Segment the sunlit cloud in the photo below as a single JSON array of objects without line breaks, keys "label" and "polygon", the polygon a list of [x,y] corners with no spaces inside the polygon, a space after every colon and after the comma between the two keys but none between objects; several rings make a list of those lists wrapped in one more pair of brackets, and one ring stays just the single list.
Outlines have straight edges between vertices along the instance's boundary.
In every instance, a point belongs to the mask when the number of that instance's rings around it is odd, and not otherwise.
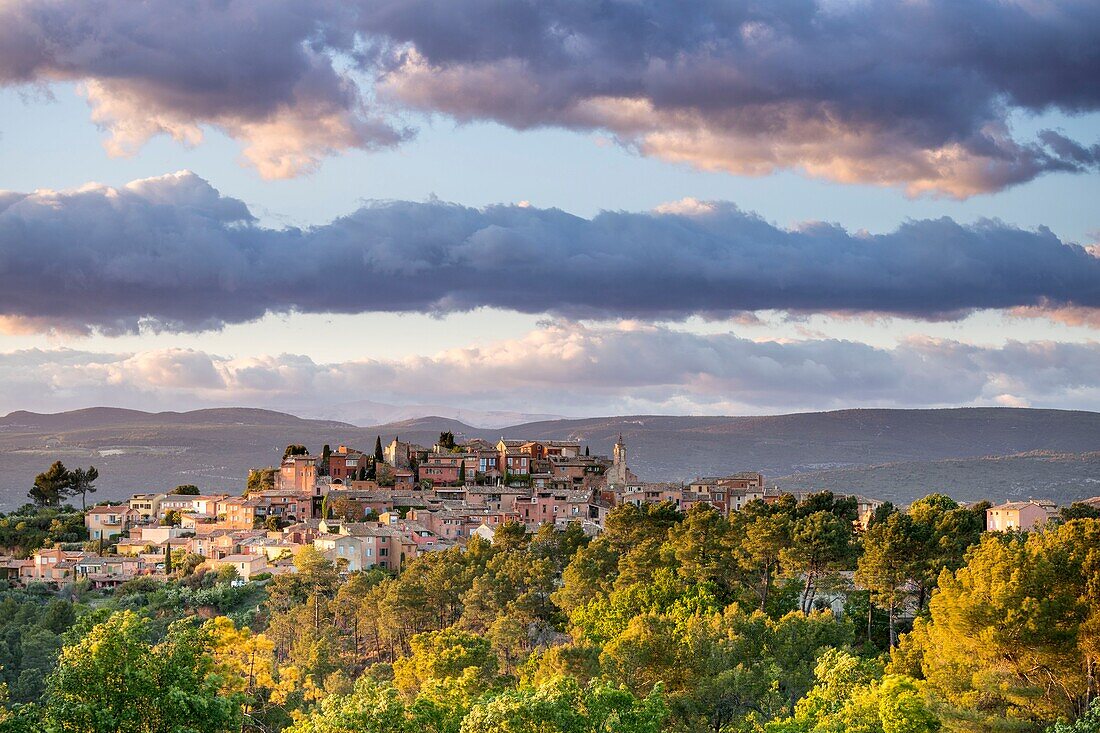
[{"label": "sunlit cloud", "polygon": [[559,320],[514,339],[389,359],[365,359],[325,363],[297,354],[226,357],[194,349],[166,349],[133,353],[100,353],[69,350],[26,350],[0,355],[0,410],[17,408],[58,410],[100,404],[166,409],[211,405],[278,406],[306,411],[368,395],[373,399],[399,404],[432,400],[468,408],[548,409],[575,414],[639,412],[752,413],[859,406],[922,407],[949,405],[1023,405],[1100,408],[1100,373],[1090,366],[1100,360],[1100,343],[1009,342],[1000,347],[985,347],[948,339],[911,338],[890,349],[835,339],[755,341],[729,333],[704,335],[634,322],[595,327]]},{"label": "sunlit cloud", "polygon": [[326,158],[355,150],[390,149],[415,135],[404,118],[411,111],[445,116],[460,122],[492,121],[520,130],[554,127],[578,131],[588,138],[694,168],[755,176],[787,169],[834,181],[902,187],[910,195],[966,196],[1005,189],[1050,172],[1094,172],[1100,162],[1100,143],[1049,129],[1026,135],[1011,129],[1013,117],[1058,111],[1070,115],[1100,111],[1099,6],[1088,0],[1058,0],[1039,4],[974,0],[766,3],[746,2],[576,2],[521,0],[505,4],[466,0],[392,0],[184,3],[165,0],[131,3],[114,0],[7,0],[0,5],[0,85],[41,86],[65,82],[80,83],[111,154],[128,156],[153,136],[167,135],[186,145],[200,145],[209,127],[240,141],[243,160],[269,179],[309,173]]}]

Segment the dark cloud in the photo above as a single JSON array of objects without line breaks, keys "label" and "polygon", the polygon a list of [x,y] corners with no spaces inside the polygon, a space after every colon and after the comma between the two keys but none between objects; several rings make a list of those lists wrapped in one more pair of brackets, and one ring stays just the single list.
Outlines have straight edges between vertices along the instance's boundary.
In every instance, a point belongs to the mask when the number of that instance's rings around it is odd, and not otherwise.
[{"label": "dark cloud", "polygon": [[276,406],[286,411],[315,412],[321,407],[370,395],[403,404],[431,398],[478,410],[523,405],[533,409],[551,408],[573,414],[689,413],[730,414],[862,406],[913,407],[1002,404],[1100,409],[1099,345],[1011,341],[1000,347],[985,347],[948,340],[910,339],[890,349],[828,338],[791,342],[758,342],[727,333],[704,335],[660,327],[629,324],[594,328],[571,322],[556,322],[518,338],[401,359],[319,363],[300,355],[265,355],[231,358],[185,349],[116,354],[61,350],[27,350],[0,355],[0,412],[13,409],[66,409],[101,404],[161,409],[192,409],[198,405]]},{"label": "dark cloud", "polygon": [[693,315],[728,317],[763,309],[834,313],[879,313],[926,318],[953,318],[972,310],[1026,307],[1093,309],[1100,307],[1100,257],[1045,230],[1025,231],[991,220],[967,227],[948,219],[910,221],[888,235],[855,235],[833,224],[807,224],[795,230],[781,229],[728,203],[679,202],[648,213],[604,212],[589,221],[558,210],[504,205],[478,209],[438,202],[375,202],[328,224],[305,229],[272,230],[256,223],[242,202],[223,196],[195,174],[185,172],[131,183],[120,189],[93,185],[67,192],[42,191],[0,198],[0,313],[7,328],[133,331],[142,325],[167,330],[199,330],[252,320],[270,312],[452,312],[488,307],[577,318],[681,319]]},{"label": "dark cloud", "polygon": [[935,191],[961,196],[1004,188],[1049,171],[1079,171],[1095,168],[1095,155],[1078,156],[1079,142],[1042,136],[1032,142],[1014,139],[1007,124],[1013,110],[1087,112],[1100,107],[1100,6],[1090,0],[1030,3],[993,0],[729,2],[725,0],[576,3],[571,0],[531,0],[507,5],[484,0],[380,0],[365,4],[360,27],[388,41],[392,56],[382,89],[406,104],[467,119],[494,119],[520,129],[545,125],[606,130],[646,153],[703,167],[752,174],[790,167],[837,180],[906,185],[912,193]]},{"label": "dark cloud", "polygon": [[785,2],[746,0],[513,0],[292,0],[278,3],[87,0],[9,0],[0,7],[0,84],[85,80],[95,119],[113,131],[113,147],[121,153],[159,132],[194,141],[203,124],[217,125],[246,143],[246,156],[268,176],[292,175],[343,149],[394,145],[410,133],[387,116],[378,101],[448,115],[460,120],[494,120],[519,129],[549,126],[605,131],[632,149],[703,168],[755,175],[788,168],[836,180],[906,186],[909,191],[963,196],[1005,188],[1048,172],[1095,170],[1097,141],[1075,141],[1051,130],[1032,139],[1017,138],[1008,126],[1014,112],[1089,113],[1100,108],[1100,5],[1093,0],[1010,1],[994,0],[796,0]]}]

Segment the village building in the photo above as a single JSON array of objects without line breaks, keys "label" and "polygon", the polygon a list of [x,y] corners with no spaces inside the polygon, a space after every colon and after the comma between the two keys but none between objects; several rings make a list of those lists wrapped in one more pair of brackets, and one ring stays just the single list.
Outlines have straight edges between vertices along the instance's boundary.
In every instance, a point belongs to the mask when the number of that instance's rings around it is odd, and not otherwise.
[{"label": "village building", "polygon": [[234,554],[208,560],[208,564],[211,569],[216,571],[225,566],[234,567],[241,579],[248,580],[258,575],[268,572],[268,563],[265,555],[257,554]]},{"label": "village building", "polygon": [[279,490],[297,492],[312,495],[316,494],[318,474],[317,458],[309,455],[292,455],[284,458],[275,477],[275,488]]},{"label": "village building", "polygon": [[101,505],[89,509],[85,514],[85,525],[90,539],[109,541],[125,532],[141,518],[140,514],[126,505]]},{"label": "village building", "polygon": [[128,501],[129,507],[135,511],[141,517],[143,521],[152,521],[157,519],[161,516],[160,511],[160,503],[166,498],[166,494],[134,494]]},{"label": "village building", "polygon": [[1053,502],[1033,500],[1008,502],[986,509],[986,531],[1015,531],[1020,530],[1027,531],[1037,528],[1056,515],[1056,508]]}]

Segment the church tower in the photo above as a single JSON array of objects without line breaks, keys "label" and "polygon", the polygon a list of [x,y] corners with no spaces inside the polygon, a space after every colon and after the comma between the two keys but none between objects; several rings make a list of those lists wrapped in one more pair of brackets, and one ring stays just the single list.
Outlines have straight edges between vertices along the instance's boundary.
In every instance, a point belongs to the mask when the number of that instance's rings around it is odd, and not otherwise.
[{"label": "church tower", "polygon": [[620,466],[626,467],[626,448],[620,431],[618,439],[613,448],[613,464],[616,468]]},{"label": "church tower", "polygon": [[613,449],[613,456],[612,465],[605,474],[608,485],[612,487],[620,486],[638,482],[637,476],[631,472],[627,465],[627,450],[621,434],[620,433]]}]

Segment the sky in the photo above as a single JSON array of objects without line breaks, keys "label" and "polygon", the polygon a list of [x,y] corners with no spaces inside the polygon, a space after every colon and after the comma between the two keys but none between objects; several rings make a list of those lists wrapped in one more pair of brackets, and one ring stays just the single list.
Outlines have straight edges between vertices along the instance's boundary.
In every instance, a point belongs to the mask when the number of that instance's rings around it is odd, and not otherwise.
[{"label": "sky", "polygon": [[410,0],[292,0],[286,3],[89,0],[0,0],[0,413],[23,409],[50,412],[100,405],[175,410],[246,404],[326,417],[357,401],[580,416],[612,414],[759,414],[854,407],[1026,406],[1100,410],[1100,6],[1087,0],[983,0],[730,2]]}]

